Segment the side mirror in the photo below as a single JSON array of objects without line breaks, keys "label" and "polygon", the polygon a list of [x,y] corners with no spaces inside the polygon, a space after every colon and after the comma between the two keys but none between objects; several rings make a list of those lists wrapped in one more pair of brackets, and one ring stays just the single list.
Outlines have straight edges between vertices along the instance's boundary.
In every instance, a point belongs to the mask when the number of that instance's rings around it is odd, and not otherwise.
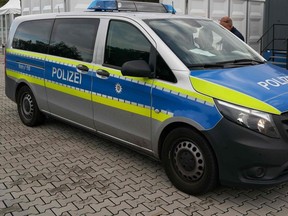
[{"label": "side mirror", "polygon": [[125,62],[122,66],[121,72],[123,76],[144,77],[151,77],[152,73],[150,68],[147,62],[143,60],[133,60],[131,61]]}]

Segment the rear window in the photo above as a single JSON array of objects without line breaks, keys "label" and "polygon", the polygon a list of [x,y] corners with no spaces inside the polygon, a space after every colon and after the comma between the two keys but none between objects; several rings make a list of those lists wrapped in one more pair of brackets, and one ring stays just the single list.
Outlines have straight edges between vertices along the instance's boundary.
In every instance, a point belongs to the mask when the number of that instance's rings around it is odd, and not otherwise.
[{"label": "rear window", "polygon": [[49,50],[49,54],[62,57],[88,62],[92,61],[95,42],[97,32],[99,23],[99,19],[83,18],[69,18],[67,19],[57,19],[55,22],[52,34],[51,39]]},{"label": "rear window", "polygon": [[27,21],[20,24],[17,29],[13,39],[12,46],[13,48],[18,49],[36,52],[43,53],[47,53],[48,51],[49,38],[50,38],[51,31],[53,24],[53,20],[35,20],[33,21]]}]

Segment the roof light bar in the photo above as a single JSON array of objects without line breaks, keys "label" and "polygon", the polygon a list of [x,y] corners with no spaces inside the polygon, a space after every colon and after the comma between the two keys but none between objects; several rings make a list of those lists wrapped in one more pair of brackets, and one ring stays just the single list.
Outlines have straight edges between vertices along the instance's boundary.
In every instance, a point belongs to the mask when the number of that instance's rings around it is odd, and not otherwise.
[{"label": "roof light bar", "polygon": [[113,0],[93,0],[88,7],[88,9],[94,10],[97,11],[111,11],[116,10],[118,9],[117,5],[117,1]]},{"label": "roof light bar", "polygon": [[176,14],[176,11],[174,7],[172,6],[174,5],[163,4],[166,9],[168,12],[169,13]]},{"label": "roof light bar", "polygon": [[175,12],[174,8],[170,5],[166,5],[159,3],[138,2],[134,1],[104,0],[93,0],[88,7],[89,10],[98,11],[122,11],[141,12],[145,12],[166,13],[175,13]]}]

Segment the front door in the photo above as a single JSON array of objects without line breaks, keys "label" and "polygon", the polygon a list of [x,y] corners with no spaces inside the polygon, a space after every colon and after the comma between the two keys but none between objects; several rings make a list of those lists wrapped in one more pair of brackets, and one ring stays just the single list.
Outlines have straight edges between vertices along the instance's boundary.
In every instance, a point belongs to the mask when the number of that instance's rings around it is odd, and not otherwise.
[{"label": "front door", "polygon": [[127,22],[116,20],[110,20],[105,47],[104,65],[100,66],[95,66],[95,76],[93,76],[93,82],[92,89],[93,93],[92,97],[95,123],[96,128],[98,131],[125,141],[138,146],[149,149],[151,148],[151,89],[153,80],[147,78],[125,77],[121,75],[121,68],[124,63],[131,60],[137,60],[141,59],[149,63],[151,44],[138,28]]}]

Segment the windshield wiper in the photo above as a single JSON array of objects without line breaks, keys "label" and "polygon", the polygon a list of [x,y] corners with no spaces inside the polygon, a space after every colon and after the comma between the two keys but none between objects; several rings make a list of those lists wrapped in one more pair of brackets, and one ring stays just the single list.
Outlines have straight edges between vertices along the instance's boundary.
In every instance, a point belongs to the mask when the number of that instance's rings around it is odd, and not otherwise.
[{"label": "windshield wiper", "polygon": [[229,68],[237,66],[246,65],[254,65],[263,64],[266,62],[264,61],[257,60],[251,59],[236,59],[234,60],[221,62],[201,64],[189,64],[186,66],[190,69],[198,69],[215,68]]},{"label": "windshield wiper", "polygon": [[208,63],[206,64],[191,64],[186,66],[190,69],[195,68],[205,69],[203,68],[223,68],[224,66],[221,62],[220,64],[218,63]]},{"label": "windshield wiper", "polygon": [[264,64],[265,62],[266,61],[262,61],[253,59],[236,59],[234,60],[222,62],[217,63],[220,64],[228,64],[243,65],[251,65]]}]

